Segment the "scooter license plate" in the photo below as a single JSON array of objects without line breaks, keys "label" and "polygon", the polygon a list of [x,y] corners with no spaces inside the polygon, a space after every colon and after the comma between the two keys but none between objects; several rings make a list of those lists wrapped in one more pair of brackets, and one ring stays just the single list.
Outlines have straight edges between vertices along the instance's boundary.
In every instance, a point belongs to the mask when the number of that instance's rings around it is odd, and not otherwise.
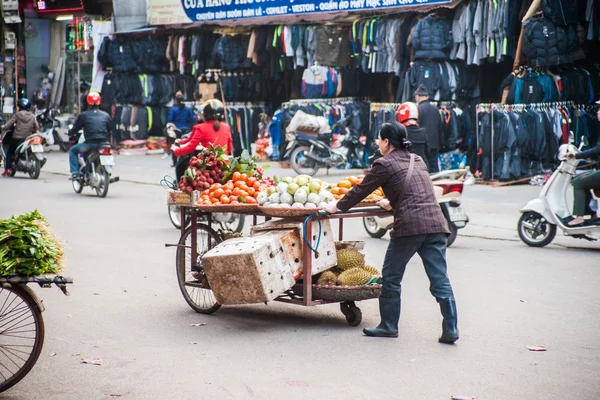
[{"label": "scooter license plate", "polygon": [[41,153],[45,150],[43,150],[43,145],[39,144],[32,144],[31,147],[32,152],[35,153]]},{"label": "scooter license plate", "polygon": [[467,221],[468,219],[467,215],[463,207],[449,207],[448,210],[451,222]]},{"label": "scooter license plate", "polygon": [[114,164],[114,156],[110,155],[112,156],[100,156],[100,161],[103,166],[113,166]]}]

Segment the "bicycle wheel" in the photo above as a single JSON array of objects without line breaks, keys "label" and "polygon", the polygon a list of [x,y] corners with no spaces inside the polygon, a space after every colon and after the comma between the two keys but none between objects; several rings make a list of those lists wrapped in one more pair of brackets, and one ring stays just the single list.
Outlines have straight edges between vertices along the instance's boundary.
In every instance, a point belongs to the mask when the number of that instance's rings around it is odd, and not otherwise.
[{"label": "bicycle wheel", "polygon": [[40,308],[26,289],[18,286],[0,287],[0,392],[4,392],[16,384],[28,374],[35,364],[41,352],[44,340],[45,330]]},{"label": "bicycle wheel", "polygon": [[191,308],[198,313],[211,314],[217,311],[220,307],[211,289],[203,269],[201,258],[208,251],[222,241],[218,233],[208,226],[203,224],[197,224],[197,259],[192,261],[191,254],[191,227],[187,227],[178,244],[189,247],[178,247],[176,257],[177,276],[180,289],[186,301]]}]

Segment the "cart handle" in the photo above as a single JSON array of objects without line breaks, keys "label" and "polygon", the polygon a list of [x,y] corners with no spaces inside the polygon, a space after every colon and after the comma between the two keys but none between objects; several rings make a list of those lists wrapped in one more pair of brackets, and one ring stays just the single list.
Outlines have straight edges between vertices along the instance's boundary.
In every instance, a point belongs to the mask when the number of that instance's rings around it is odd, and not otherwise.
[{"label": "cart handle", "polygon": [[328,215],[345,214],[361,213],[366,212],[389,211],[377,206],[373,206],[375,207],[363,207],[351,209],[345,212],[339,211],[338,211],[334,213],[328,213],[327,211],[321,210],[317,212],[317,215],[321,217],[328,216]]}]

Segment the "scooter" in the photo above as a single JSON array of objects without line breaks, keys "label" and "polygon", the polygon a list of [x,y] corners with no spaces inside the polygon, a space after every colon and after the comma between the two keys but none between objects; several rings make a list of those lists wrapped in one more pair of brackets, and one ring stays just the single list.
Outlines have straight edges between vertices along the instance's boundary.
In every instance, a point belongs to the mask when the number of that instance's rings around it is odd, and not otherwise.
[{"label": "scooter", "polygon": [[36,110],[36,118],[42,130],[41,136],[43,137],[45,145],[58,145],[61,151],[65,152],[67,151],[67,147],[57,129],[61,126],[60,122],[55,118],[59,114],[59,110],[55,109]]},{"label": "scooter", "polygon": [[[475,182],[468,169],[459,169],[439,172],[431,175],[437,200],[444,215],[448,223],[448,229],[451,231],[447,241],[447,246],[450,247],[456,239],[459,229],[465,228],[469,220],[465,210],[461,205],[462,192],[465,185],[473,185]],[[382,238],[388,231],[392,229],[394,220],[393,216],[387,216],[385,217],[363,217],[363,224],[368,234],[374,238]]]},{"label": "scooter", "polygon": [[[44,154],[43,139],[40,134],[35,133],[29,136],[16,148],[12,166],[8,166],[11,171],[9,176],[11,177],[15,176],[16,172],[21,172],[28,173],[31,179],[38,179],[42,168],[46,161]],[[1,158],[6,161],[6,151],[8,151],[8,147],[4,145],[0,146]],[[5,137],[13,133],[8,132]]]},{"label": "scooter", "polygon": [[[97,196],[103,198],[107,195],[110,183],[115,183],[119,181],[119,177],[111,177],[113,168],[115,164],[111,146],[108,142],[102,145],[97,149],[85,154],[78,154],[78,160],[80,167],[80,177],[76,179],[72,179],[72,186],[75,193],[80,194],[85,186],[89,186],[96,191]],[[78,143],[85,143],[84,136],[80,130],[79,135]]]},{"label": "scooter", "polygon": [[355,167],[362,168],[366,168],[364,157],[364,146],[359,137],[359,133],[350,128],[351,119],[347,118],[339,121],[330,129],[333,131],[341,130],[343,132],[338,138],[339,146],[332,147],[332,137],[331,133],[323,134],[319,134],[318,137],[307,136],[299,133],[289,133],[285,136],[288,142],[284,159],[289,159],[293,169],[297,174],[314,176],[320,168],[324,167],[328,169],[334,167],[351,168]]},{"label": "scooter", "polygon": [[[560,145],[558,158],[562,163],[548,180],[544,186],[538,198],[531,201],[521,210],[521,216],[518,223],[518,230],[519,236],[524,243],[532,247],[544,247],[552,242],[557,232],[557,227],[561,229],[565,236],[592,241],[598,240],[594,235],[600,236],[600,218],[588,220],[582,225],[571,226],[567,223],[573,219],[571,214],[572,204],[567,201],[567,192],[572,182],[596,171],[595,170],[583,171],[576,171],[580,160],[567,158],[567,153],[577,153],[587,143],[584,139],[579,149],[572,144]],[[600,189],[591,190],[592,203],[598,204],[598,198],[600,198]]]}]

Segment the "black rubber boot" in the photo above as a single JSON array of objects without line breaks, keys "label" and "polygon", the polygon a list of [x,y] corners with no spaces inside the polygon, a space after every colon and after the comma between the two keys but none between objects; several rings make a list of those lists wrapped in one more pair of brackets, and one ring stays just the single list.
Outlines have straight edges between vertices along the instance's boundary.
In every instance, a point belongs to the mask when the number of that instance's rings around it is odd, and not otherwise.
[{"label": "black rubber boot", "polygon": [[398,337],[398,326],[401,304],[399,298],[387,298],[379,297],[379,306],[381,318],[381,322],[376,328],[370,329],[365,328],[363,332],[366,336],[375,337],[390,337],[394,338]]},{"label": "black rubber boot", "polygon": [[443,331],[441,336],[439,339],[439,343],[452,344],[459,339],[459,333],[457,325],[457,313],[456,304],[454,299],[437,299],[440,306],[441,312],[443,317],[443,321],[442,325]]}]

